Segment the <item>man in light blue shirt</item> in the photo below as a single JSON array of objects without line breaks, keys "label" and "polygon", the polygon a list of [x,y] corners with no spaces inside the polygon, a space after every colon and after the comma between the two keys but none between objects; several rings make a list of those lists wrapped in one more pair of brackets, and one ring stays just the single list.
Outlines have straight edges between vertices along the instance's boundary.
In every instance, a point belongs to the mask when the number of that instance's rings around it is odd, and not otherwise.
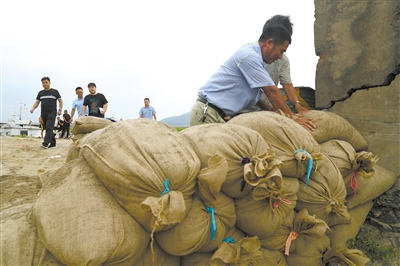
[{"label": "man in light blue shirt", "polygon": [[156,113],[155,109],[151,106],[150,107],[150,102],[149,98],[145,98],[144,101],[145,106],[144,106],[140,109],[139,116],[140,114],[139,118],[153,119],[154,117],[154,120],[158,120],[156,118]]},{"label": "man in light blue shirt", "polygon": [[[75,112],[76,109],[78,113],[78,118],[82,116],[82,106],[84,101],[83,94],[83,90],[81,87],[77,87],[76,89],[76,93],[78,97],[73,101],[72,105],[70,123],[74,122],[73,121],[73,119]],[[86,109],[85,112],[85,116],[89,115],[88,114],[88,109]]]},{"label": "man in light blue shirt", "polygon": [[[302,114],[308,111],[305,107],[302,106],[298,98],[295,87],[293,86],[290,73],[290,62],[288,57],[284,54],[282,58],[278,60],[271,64],[265,64],[265,68],[274,82],[277,87],[279,82],[283,88],[285,94],[292,105],[292,111],[296,111],[297,113]],[[289,32],[292,37],[293,31],[293,25],[291,21],[289,16],[275,15],[266,21],[264,25],[263,30],[270,26],[275,25],[281,25],[285,27]],[[252,108],[244,109],[238,113],[243,113],[255,111],[260,111],[260,108],[257,106],[253,106]],[[269,101],[264,94],[261,96],[261,100],[268,102]]]},{"label": "man in light blue shirt", "polygon": [[260,100],[261,94],[265,93],[274,108],[279,109],[291,117],[291,112],[284,101],[280,92],[269,75],[264,66],[264,62],[270,64],[281,58],[291,42],[291,36],[287,29],[280,25],[274,25],[266,29],[262,34],[257,43],[244,46],[238,50],[222,65],[198,91],[198,99],[191,109],[190,122],[190,126],[206,123],[223,123],[243,109],[257,104],[262,110],[270,110],[265,102]]}]

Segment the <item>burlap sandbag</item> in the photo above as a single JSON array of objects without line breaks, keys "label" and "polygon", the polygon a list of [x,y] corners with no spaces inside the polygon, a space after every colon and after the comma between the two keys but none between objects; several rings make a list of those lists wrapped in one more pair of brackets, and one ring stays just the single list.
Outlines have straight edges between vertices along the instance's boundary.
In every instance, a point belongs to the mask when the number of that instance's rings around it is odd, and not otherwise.
[{"label": "burlap sandbag", "polygon": [[197,252],[186,255],[181,257],[181,266],[206,265],[216,266],[231,265],[272,265],[270,264],[260,264],[260,260],[263,253],[260,250],[260,245],[259,241],[257,237],[243,237],[237,238],[225,238],[223,242],[219,245],[218,249],[214,252]]},{"label": "burlap sandbag", "polygon": [[370,152],[363,151],[357,152],[355,150],[351,144],[345,141],[339,140],[329,140],[325,142],[320,144],[321,148],[325,154],[329,156],[334,163],[338,168],[342,175],[342,177],[345,177],[352,173],[355,175],[360,175],[366,178],[373,176],[374,172],[373,168],[375,164],[379,158],[375,156]]},{"label": "burlap sandbag", "polygon": [[207,252],[212,251],[218,247],[225,237],[227,228],[232,227],[235,223],[236,219],[235,210],[233,199],[220,192],[221,185],[225,180],[226,175],[228,171],[228,164],[225,159],[217,155],[210,157],[208,168],[203,168],[198,175],[198,190],[193,196],[193,203],[187,215],[180,223],[169,229],[155,233],[155,239],[162,249],[172,255],[181,256],[196,252]]},{"label": "burlap sandbag", "polygon": [[74,143],[78,141],[84,137],[88,134],[90,133],[86,133],[84,134],[80,134],[72,135],[71,139]]},{"label": "burlap sandbag", "polygon": [[79,148],[76,147],[75,143],[71,143],[68,149],[66,160],[65,163],[66,161],[66,163],[70,161],[78,158],[79,156],[79,152],[80,152]]},{"label": "burlap sandbag", "polygon": [[[211,252],[195,252],[181,257],[181,266],[206,265],[209,265],[209,262],[214,253],[214,251]],[[227,229],[225,237],[223,241],[232,243],[237,241],[245,237],[244,233],[234,226]]]},{"label": "burlap sandbag", "polygon": [[213,253],[214,252],[195,252],[184,256],[179,257],[181,258],[180,262],[180,266],[185,266],[204,265],[209,265],[210,258],[212,257]]},{"label": "burlap sandbag", "polygon": [[[235,226],[234,226],[227,229],[225,239],[234,239],[236,241],[245,237],[246,235],[246,234]],[[223,241],[227,241],[229,240],[225,240]]]},{"label": "burlap sandbag", "polygon": [[254,130],[261,134],[264,139],[274,151],[277,159],[283,162],[283,165],[279,168],[283,176],[299,178],[311,172],[311,168],[316,168],[317,162],[320,158],[320,146],[314,139],[307,130],[293,120],[277,113],[265,111],[242,114],[231,119],[227,124],[234,124],[244,126]]},{"label": "burlap sandbag", "polygon": [[269,250],[278,250],[284,253],[286,244],[288,237],[292,231],[293,229],[293,224],[294,218],[297,213],[297,212],[293,210],[293,211],[287,214],[284,220],[280,226],[270,235],[265,239],[260,239],[261,244],[261,248],[262,247]]},{"label": "burlap sandbag", "polygon": [[346,207],[346,190],[344,182],[340,172],[329,156],[324,153],[316,171],[312,172],[308,184],[306,184],[305,178],[298,179],[300,183],[300,188],[297,194],[298,198],[296,207],[296,211],[300,211],[303,209],[308,209],[308,211],[311,215],[315,215],[320,219],[324,220],[329,226],[345,223],[349,223],[351,218]]},{"label": "burlap sandbag", "polygon": [[261,247],[260,250],[262,254],[260,259],[259,261],[259,265],[272,266],[285,266],[287,265],[286,262],[283,252],[275,250],[271,250]]},{"label": "burlap sandbag", "polygon": [[[294,212],[290,213],[282,224],[272,235],[265,239],[260,239],[261,246],[269,250],[277,250],[283,252],[287,254],[289,253],[292,242],[297,239],[298,235],[304,234],[308,234],[310,229],[316,226],[315,231],[311,230],[311,234],[314,234],[319,237],[325,235],[326,229],[325,222],[320,219],[316,219],[316,215],[309,215],[307,209],[303,209],[300,213]],[[328,236],[332,235],[331,232]]]},{"label": "burlap sandbag", "polygon": [[110,120],[93,116],[82,116],[84,117],[80,117],[75,120],[74,121],[72,125],[71,132],[73,135],[84,134],[90,133],[95,131],[106,127],[112,123]]},{"label": "burlap sandbag", "polygon": [[147,230],[153,232],[167,229],[179,222],[182,221],[190,207],[192,196],[195,190],[196,176],[200,168],[200,162],[197,156],[182,136],[173,128],[161,122],[147,119],[133,119],[114,123],[105,128],[93,132],[78,142],[80,154],[92,167],[102,182],[110,191],[119,203]]},{"label": "burlap sandbag", "polygon": [[47,181],[48,183],[48,180],[53,178],[53,176],[57,175],[58,169],[59,168],[54,168],[49,170],[41,168],[41,169],[38,170],[37,173],[40,183],[41,181],[42,187]]},{"label": "burlap sandbag", "polygon": [[292,231],[288,238],[288,244],[285,250],[285,257],[287,265],[319,265],[324,266],[323,255],[330,247],[329,237],[326,234],[331,232],[327,224],[323,220],[315,218],[315,215],[309,215],[306,209],[305,209],[295,215]]},{"label": "burlap sandbag", "polygon": [[0,265],[61,265],[43,246],[38,236],[33,211],[34,203],[26,203],[9,208],[0,212],[0,248],[1,252],[0,261]]},{"label": "burlap sandbag", "polygon": [[[193,197],[193,203],[188,213],[182,222],[169,229],[158,232],[155,233],[155,241],[168,253],[177,256],[182,256],[197,252],[207,252],[216,248],[223,241],[227,228],[225,223],[234,223],[235,219],[233,201],[227,206],[219,206],[219,208],[215,210],[215,225],[216,229],[214,233],[212,228],[212,215],[196,192]],[[224,208],[228,209],[228,213],[224,214]]]},{"label": "burlap sandbag", "polygon": [[40,245],[39,243],[35,243],[37,244],[36,246],[42,250],[42,252],[38,258],[36,256],[35,258],[35,262],[31,265],[46,266],[63,266],[63,264],[57,260],[56,259],[48,250],[44,248],[40,241]]},{"label": "burlap sandbag", "polygon": [[336,139],[345,141],[349,143],[353,146],[356,151],[367,150],[367,142],[362,136],[347,120],[340,116],[332,112],[328,111],[311,110],[303,115],[308,118],[312,118],[313,123],[316,125],[316,129],[310,133],[315,139],[318,143],[322,143],[332,139]]},{"label": "burlap sandbag", "polygon": [[370,260],[361,250],[355,249],[349,249],[344,246],[336,245],[328,250],[323,256],[323,260],[326,264],[335,263],[339,263],[340,265],[357,266],[362,266],[367,264]]},{"label": "burlap sandbag", "polygon": [[62,263],[68,265],[97,265],[106,264],[125,265],[135,263],[141,256],[149,242],[150,237],[148,232],[121,207],[97,178],[93,171],[84,160],[76,159],[59,168],[57,172],[49,171],[42,175],[54,174],[50,177],[44,178],[44,183],[35,206],[36,223],[40,239],[45,247]]},{"label": "burlap sandbag", "polygon": [[220,244],[218,248],[214,253],[209,262],[209,265],[213,266],[228,265],[256,265],[260,263],[259,261],[263,253],[260,250],[260,242],[257,236],[254,237],[247,237],[237,240],[227,240]]},{"label": "burlap sandbag", "polygon": [[331,247],[335,247],[336,245],[347,246],[347,240],[356,237],[367,216],[369,212],[372,208],[374,203],[372,200],[368,202],[351,209],[349,209],[349,213],[351,217],[351,223],[347,224],[343,224],[331,226],[332,234],[328,235],[330,239]]},{"label": "burlap sandbag", "polygon": [[266,239],[274,233],[276,229],[280,227],[288,215],[293,212],[296,205],[297,195],[299,188],[299,184],[297,179],[289,178],[285,178],[283,181],[283,190],[279,193],[269,193],[272,189],[266,187],[265,191],[259,191],[259,193],[250,194],[241,199],[235,199],[235,209],[237,218],[236,226],[243,231],[248,234],[259,237],[259,239]]},{"label": "burlap sandbag", "polygon": [[224,184],[222,184],[221,191],[233,198],[238,198],[243,197],[250,192],[251,188],[257,185],[271,169],[277,168],[281,165],[280,161],[275,160],[274,154],[260,134],[247,128],[236,125],[220,124],[207,124],[196,127],[190,127],[180,132],[188,141],[200,159],[202,168],[207,167],[209,158],[215,154],[218,154],[227,160],[229,167],[229,171]]},{"label": "burlap sandbag", "polygon": [[134,265],[137,266],[169,266],[180,265],[180,257],[171,255],[162,250],[156,242],[155,243],[154,241],[153,246],[149,245],[148,246],[144,252],[141,257]]},{"label": "burlap sandbag", "polygon": [[392,187],[397,180],[398,176],[394,173],[376,164],[375,164],[373,168],[375,174],[371,177],[366,178],[360,175],[354,176],[351,174],[344,178],[344,181],[347,192],[347,198],[346,196],[347,204],[348,208],[350,209],[370,201],[376,198]]}]

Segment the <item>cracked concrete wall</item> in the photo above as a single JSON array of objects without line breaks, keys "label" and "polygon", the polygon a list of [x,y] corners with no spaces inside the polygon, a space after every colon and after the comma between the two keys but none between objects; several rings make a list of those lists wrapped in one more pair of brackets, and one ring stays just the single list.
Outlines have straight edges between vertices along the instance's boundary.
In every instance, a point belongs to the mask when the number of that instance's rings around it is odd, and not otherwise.
[{"label": "cracked concrete wall", "polygon": [[315,0],[315,14],[314,33],[316,54],[320,56],[317,66],[316,76],[315,103],[316,109],[327,109],[347,119],[363,136],[367,140],[369,150],[380,157],[378,164],[400,175],[400,103],[399,99],[400,81],[399,71],[400,67],[400,1],[327,1]]},{"label": "cracked concrete wall", "polygon": [[344,101],[338,102],[329,110],[343,117],[359,131],[366,141],[368,145],[368,150],[374,154],[380,157],[378,164],[400,176],[400,96],[400,75],[397,75],[394,81],[388,86],[377,87],[364,90],[359,90],[353,93],[351,97]]}]

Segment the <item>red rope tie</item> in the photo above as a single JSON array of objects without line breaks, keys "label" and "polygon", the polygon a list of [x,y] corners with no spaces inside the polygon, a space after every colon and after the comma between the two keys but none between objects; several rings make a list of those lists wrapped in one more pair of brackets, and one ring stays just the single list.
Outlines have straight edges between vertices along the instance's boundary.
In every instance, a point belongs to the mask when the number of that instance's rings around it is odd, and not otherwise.
[{"label": "red rope tie", "polygon": [[281,199],[281,202],[286,203],[284,204],[290,205],[291,203],[291,201],[287,199],[283,198],[285,199]]},{"label": "red rope tie", "polygon": [[356,194],[358,186],[356,178],[356,173],[354,169],[352,172],[352,175],[350,181],[350,185],[353,190],[353,200],[356,196]]},{"label": "red rope tie", "polygon": [[[291,201],[287,199],[279,199],[279,201],[285,204],[290,205],[291,203]],[[273,203],[273,208],[276,209],[279,207],[279,202],[277,201]]]}]

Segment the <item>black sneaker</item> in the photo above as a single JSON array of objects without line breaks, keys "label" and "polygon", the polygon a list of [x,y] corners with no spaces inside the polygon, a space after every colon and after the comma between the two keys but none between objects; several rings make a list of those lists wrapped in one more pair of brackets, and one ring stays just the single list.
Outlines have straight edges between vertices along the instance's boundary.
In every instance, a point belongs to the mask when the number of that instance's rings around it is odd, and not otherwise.
[{"label": "black sneaker", "polygon": [[47,145],[43,144],[42,143],[41,148],[45,149],[49,148]]},{"label": "black sneaker", "polygon": [[56,145],[50,145],[48,148],[50,149],[51,148],[56,148]]}]

